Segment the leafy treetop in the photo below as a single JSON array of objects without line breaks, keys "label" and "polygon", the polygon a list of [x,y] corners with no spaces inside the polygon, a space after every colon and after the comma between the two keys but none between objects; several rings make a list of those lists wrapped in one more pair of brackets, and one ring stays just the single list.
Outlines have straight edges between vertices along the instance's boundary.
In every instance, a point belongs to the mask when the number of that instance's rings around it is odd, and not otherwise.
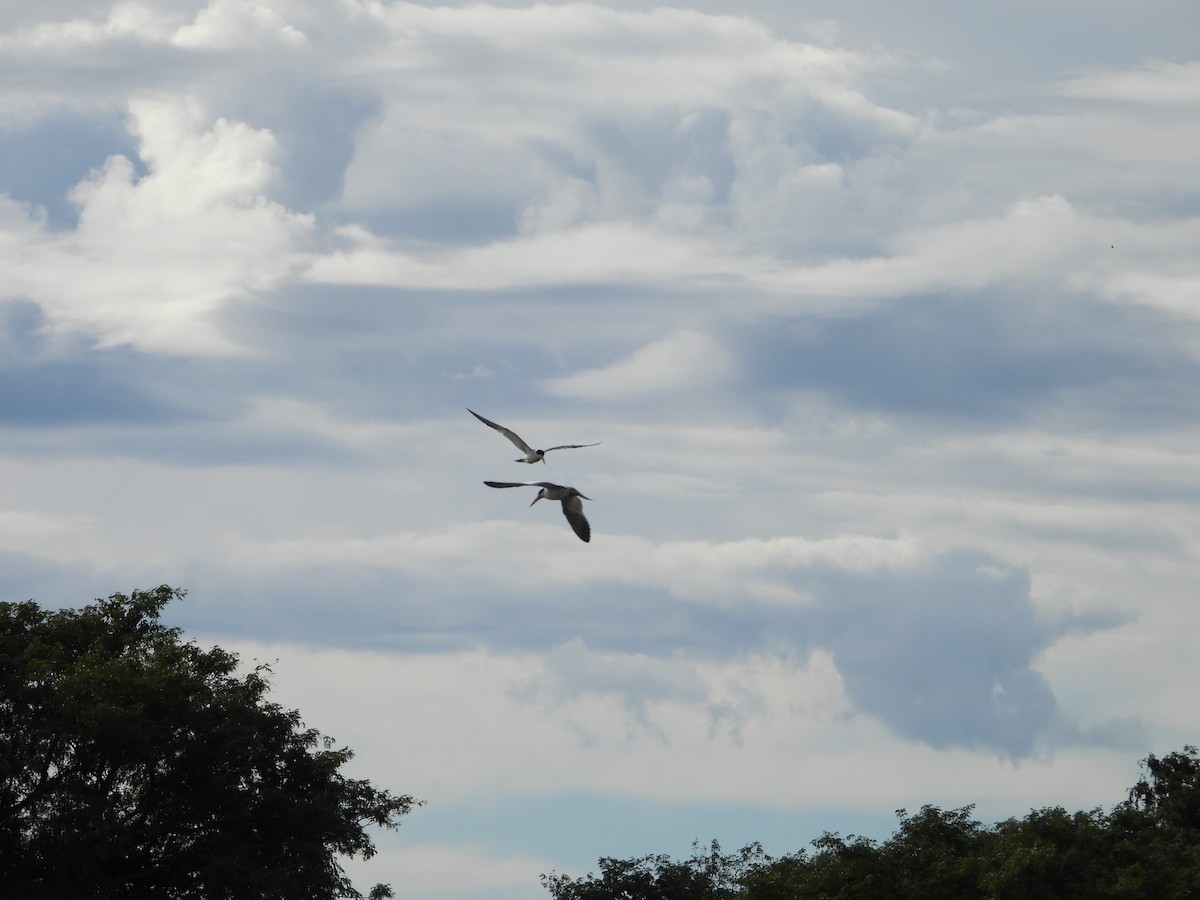
[{"label": "leafy treetop", "polygon": [[604,858],[599,861],[600,874],[575,878],[559,874],[543,875],[542,883],[555,900],[901,900],[1196,900],[1200,897],[1200,755],[1193,745],[1180,751],[1143,760],[1144,777],[1131,789],[1128,799],[1111,810],[1069,813],[1058,807],[1031,811],[1027,816],[986,827],[973,817],[971,806],[946,811],[928,804],[912,815],[899,809],[900,825],[892,837],[882,842],[827,832],[812,842],[814,853],[804,849],[781,858],[770,858],[754,843],[737,854],[723,854],[715,841],[707,853],[693,848],[692,859],[676,861],[667,856],[645,856],[628,860]]},{"label": "leafy treetop", "polygon": [[[204,651],[158,620],[164,607],[185,593],[165,585],[153,590],[114,595],[78,610],[46,611],[33,602],[0,603],[0,882],[16,897],[278,898],[359,897],[339,863],[339,856],[374,855],[367,825],[392,828],[415,806],[412,796],[396,796],[340,772],[353,754],[302,723],[299,713],[267,701],[269,668],[262,666],[238,677],[238,657],[217,647]],[[392,896],[387,885],[376,885],[371,897]]]}]

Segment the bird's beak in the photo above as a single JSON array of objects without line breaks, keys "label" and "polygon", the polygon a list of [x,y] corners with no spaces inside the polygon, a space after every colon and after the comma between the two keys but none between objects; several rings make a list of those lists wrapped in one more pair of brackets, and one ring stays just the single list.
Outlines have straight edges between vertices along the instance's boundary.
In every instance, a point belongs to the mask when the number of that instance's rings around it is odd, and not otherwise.
[{"label": "bird's beak", "polygon": [[590,500],[593,498],[587,497],[587,496],[580,493],[579,495],[581,498]]},{"label": "bird's beak", "polygon": [[536,496],[532,502],[531,501],[530,507],[540,500],[540,499],[544,499],[540,496]]},{"label": "bird's beak", "polygon": [[545,458],[544,454],[543,454],[540,459],[545,464],[546,461]]}]

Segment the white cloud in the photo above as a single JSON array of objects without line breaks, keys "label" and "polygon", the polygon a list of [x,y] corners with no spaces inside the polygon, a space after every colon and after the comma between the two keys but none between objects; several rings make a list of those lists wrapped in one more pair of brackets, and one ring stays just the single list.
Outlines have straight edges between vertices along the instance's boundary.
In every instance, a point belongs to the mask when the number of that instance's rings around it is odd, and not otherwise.
[{"label": "white cloud", "polygon": [[64,53],[112,42],[158,43],[164,41],[170,33],[174,16],[161,10],[161,6],[137,2],[117,2],[103,19],[79,18],[58,22],[44,22],[0,36],[0,47],[18,53],[40,54],[45,53]]},{"label": "white cloud", "polygon": [[[799,198],[807,185],[836,181],[837,169],[794,140],[797,121],[816,111],[840,122],[839,128],[904,142],[918,129],[914,116],[872,102],[865,87],[872,72],[895,63],[884,56],[782,40],[753,19],[663,8],[647,12],[618,12],[589,4],[542,5],[511,9],[485,6],[431,9],[404,3],[366,9],[387,28],[354,62],[356,77],[384,98],[384,110],[358,135],[355,158],[346,172],[344,200],[352,210],[413,208],[415,215],[428,215],[437,196],[476,206],[526,228],[572,227],[611,221],[656,221],[676,229],[706,228],[716,220],[694,202],[707,194],[719,208],[725,199],[712,191],[712,174],[725,181],[725,162],[732,162],[734,181],[752,183],[755,196],[765,197],[781,182],[789,183],[790,197]],[[764,155],[736,135],[769,134],[773,152]],[[754,229],[756,217],[743,198],[742,227]],[[797,183],[791,172],[810,164],[809,177]],[[689,209],[680,206],[680,190],[686,186]]]},{"label": "white cloud", "polygon": [[[711,238],[671,234],[641,226],[593,226],[529,235],[461,250],[402,249],[360,228],[342,229],[347,248],[314,257],[305,276],[315,282],[453,290],[514,289],[601,283],[656,286],[675,291],[695,290],[698,309],[718,309],[726,303],[729,284],[743,294],[742,313],[773,316],[785,311],[848,315],[893,299],[931,292],[973,292],[1000,286],[1050,285],[1059,290],[1088,291],[1110,299],[1143,303],[1193,317],[1197,273],[1179,252],[1196,238],[1197,220],[1137,223],[1086,214],[1060,195],[1019,199],[1000,214],[895,232],[884,254],[799,262],[723,244]],[[732,374],[730,359],[713,339],[695,331],[684,331],[647,346],[620,364],[547,382],[551,393],[591,398],[629,396],[721,383]]]},{"label": "white cloud", "polygon": [[351,246],[315,257],[305,275],[312,282],[450,290],[501,290],[595,283],[608,284],[660,283],[674,278],[701,286],[742,268],[743,264],[712,240],[669,236],[641,226],[622,224],[602,224],[499,241],[457,250],[396,247],[360,228],[343,229],[339,234]]},{"label": "white cloud", "polygon": [[704,390],[723,385],[735,372],[733,359],[718,342],[703,333],[688,330],[676,333],[640,348],[626,359],[606,367],[583,371],[545,382],[545,390],[552,395],[607,401],[657,394]]},{"label": "white cloud", "polygon": [[41,510],[0,509],[0,541],[5,549],[38,554],[47,541],[72,541],[95,526],[95,521],[86,516],[54,515]]},{"label": "white cloud", "polygon": [[257,46],[264,42],[277,42],[294,47],[301,47],[308,41],[302,31],[287,23],[277,8],[280,4],[261,0],[211,0],[208,4],[197,13],[194,22],[177,30],[170,40],[176,45],[191,48],[224,50]]},{"label": "white cloud", "polygon": [[867,299],[897,297],[933,291],[974,291],[1001,283],[1017,283],[1056,277],[1056,273],[1071,272],[1081,256],[1102,257],[1102,223],[1086,221],[1063,197],[1050,196],[1016,202],[1000,217],[978,219],[901,232],[892,238],[890,255],[838,259],[811,266],[779,267],[761,280],[805,294]]},{"label": "white cloud", "polygon": [[[1058,760],[1031,760],[1014,767],[986,754],[934,750],[898,740],[869,719],[849,714],[836,669],[822,653],[803,661],[763,656],[721,665],[681,659],[671,664],[707,686],[705,697],[658,696],[634,710],[612,695],[597,692],[547,699],[529,691],[546,669],[536,657],[480,653],[402,656],[309,649],[293,645],[222,642],[246,661],[271,660],[275,672],[273,698],[287,707],[299,705],[307,723],[358,751],[354,768],[377,782],[435,804],[494,794],[500,784],[505,793],[548,796],[558,792],[616,794],[666,802],[753,804],[776,810],[831,807],[881,810],[943,800],[980,803],[982,811],[1016,816],[1029,807],[1059,802],[1082,809],[1096,804],[1098,792],[1119,800],[1129,773],[1095,753],[1063,751]],[[388,709],[387,717],[362,717],[357,709]]]},{"label": "white cloud", "polygon": [[1143,304],[1188,320],[1200,317],[1200,264],[1187,253],[1200,239],[1200,218],[1191,217],[1163,223],[1141,223],[1107,222],[1106,234],[1110,239],[1109,252],[1094,266],[1080,269],[1069,274],[1069,283],[1076,288],[1093,292],[1103,298],[1117,302]]},{"label": "white cloud", "polygon": [[[359,73],[406,73],[427,68],[438,78],[424,86],[423,91],[442,91],[451,80],[441,62],[459,63],[470,59],[551,109],[570,111],[565,101],[569,85],[576,84],[576,109],[655,108],[664,105],[696,107],[727,102],[729,96],[758,100],[764,93],[817,101],[893,128],[910,129],[912,118],[873,103],[861,89],[865,74],[895,64],[888,56],[784,40],[750,17],[711,15],[686,9],[662,7],[646,11],[619,11],[588,3],[507,7],[484,5],[465,7],[431,7],[402,3],[360,5],[357,11],[383,25],[382,39],[354,62]],[[489,89],[489,97],[502,98],[508,93],[503,82]],[[403,57],[391,55],[396,47],[411,51]]]},{"label": "white cloud", "polygon": [[3,290],[6,296],[32,299],[43,308],[52,327],[94,334],[100,345],[131,344],[151,351],[192,355],[237,349],[213,328],[209,315],[231,301],[273,287],[289,275],[312,228],[312,218],[291,211],[267,198],[274,176],[275,140],[269,132],[223,119],[210,122],[202,109],[190,99],[158,98],[130,102],[130,128],[138,138],[145,175],[125,156],[113,156],[73,189],[70,196],[80,212],[76,230],[56,233],[34,224],[13,223],[12,205],[2,244],[10,276]]},{"label": "white cloud", "polygon": [[[496,521],[455,525],[441,533],[405,533],[366,537],[264,541],[239,532],[226,535],[222,555],[246,573],[330,565],[351,567],[378,566],[421,577],[439,576],[445,579],[485,579],[514,592],[534,593],[556,585],[576,588],[601,580],[654,588],[677,596],[719,605],[743,604],[751,601],[787,607],[807,604],[807,596],[790,582],[795,573],[824,566],[854,573],[909,568],[923,559],[922,549],[907,538],[889,539],[850,535],[818,540],[789,537],[738,540],[726,542],[688,541],[655,542],[632,536],[603,535],[601,518],[593,512],[593,545],[571,542],[566,523],[555,517],[526,515],[515,529],[511,523]],[[531,540],[558,548],[554,554],[539,556],[520,552]],[[611,549],[595,553],[600,537]]]},{"label": "white cloud", "polygon": [[198,10],[190,22],[184,23],[195,3],[146,3],[135,0],[122,0],[111,6],[104,17],[82,17],[53,22],[43,22],[0,36],[0,45],[17,52],[36,53],[59,53],[99,47],[109,43],[169,44],[192,49],[227,50],[259,46],[265,42],[277,42],[294,47],[303,45],[307,40],[301,31],[288,23],[280,9],[296,5],[278,0],[212,0]]},{"label": "white cloud", "polygon": [[1137,69],[1097,71],[1067,79],[1057,89],[1063,96],[1094,101],[1117,101],[1138,105],[1169,107],[1200,106],[1200,62],[1173,63],[1156,61]]},{"label": "white cloud", "polygon": [[[561,684],[561,680],[542,682],[549,664],[534,656],[503,656],[487,653],[404,656],[305,650],[294,646],[224,643],[245,659],[273,660],[278,701],[291,706],[293,697],[307,696],[305,722],[362,751],[356,765],[362,769],[406,774],[407,780],[389,777],[386,781],[427,800],[463,797],[501,783],[510,791],[615,790],[661,797],[731,800],[749,783],[757,783],[756,797],[767,791],[767,772],[746,772],[737,785],[700,775],[705,766],[736,752],[739,740],[781,750],[796,739],[824,744],[823,731],[842,719],[845,709],[835,672],[821,656],[806,664],[764,657],[730,665],[697,664],[684,658],[661,670],[664,677],[703,687],[682,697],[669,693],[647,700],[642,721],[612,692],[530,693],[531,686]],[[377,727],[357,716],[335,711],[333,697],[348,678],[365,685],[363,704],[391,711],[390,720],[406,723],[404,741],[384,742],[366,736]],[[635,749],[663,759],[677,746],[694,746],[697,755],[670,778],[655,763],[638,774]],[[723,729],[713,735],[713,705],[740,709],[745,720],[740,737]],[[314,692],[317,672],[325,672],[327,689]],[[489,746],[488,760],[480,759],[473,749],[482,742]],[[793,799],[801,786],[787,789]]]}]

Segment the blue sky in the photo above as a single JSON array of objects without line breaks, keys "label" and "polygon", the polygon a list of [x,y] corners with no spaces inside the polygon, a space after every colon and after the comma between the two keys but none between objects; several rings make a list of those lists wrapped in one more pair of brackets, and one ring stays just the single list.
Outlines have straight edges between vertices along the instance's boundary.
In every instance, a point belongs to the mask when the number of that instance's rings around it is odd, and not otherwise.
[{"label": "blue sky", "polygon": [[[1194,2],[947,3],[435,4],[300,0],[6,3],[0,17],[0,597],[65,605],[165,582],[190,591],[169,617],[192,636],[274,664],[276,698],[357,751],[354,772],[426,801],[355,875],[423,898],[538,898],[541,871],[586,872],[600,855],[686,854],[694,839],[792,852],[826,829],[886,836],[900,807],[973,804],[988,821],[1055,804],[1085,809],[1120,801],[1142,757],[1196,742],[1197,629],[1200,325],[1200,78]],[[593,541],[578,542],[553,504],[528,505],[533,491],[491,491],[482,480],[552,480],[584,491]],[[603,442],[529,468],[467,406],[539,444]]]}]

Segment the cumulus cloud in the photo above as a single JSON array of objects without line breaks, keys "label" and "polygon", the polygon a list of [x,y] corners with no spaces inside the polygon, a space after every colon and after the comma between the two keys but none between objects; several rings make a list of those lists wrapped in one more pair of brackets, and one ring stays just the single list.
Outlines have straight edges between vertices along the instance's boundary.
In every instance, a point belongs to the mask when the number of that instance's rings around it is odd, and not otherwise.
[{"label": "cumulus cloud", "polygon": [[274,140],[269,132],[219,118],[213,122],[199,105],[184,97],[134,100],[130,105],[130,128],[139,141],[139,162],[115,155],[73,188],[71,198],[78,209],[78,225],[73,231],[53,232],[36,222],[11,215],[2,246],[11,275],[4,289],[7,296],[37,302],[52,327],[93,334],[100,345],[130,344],[152,351],[187,354],[227,352],[234,346],[217,331],[209,315],[226,303],[272,287],[288,274],[312,226],[311,219],[272,202],[267,195],[274,177]]},{"label": "cumulus cloud", "polygon": [[281,4],[259,0],[212,0],[199,11],[192,23],[177,30],[171,37],[172,43],[182,47],[221,50],[256,46],[263,42],[277,42],[294,47],[302,46],[308,41],[302,31],[287,23],[276,7]]},{"label": "cumulus cloud", "polygon": [[[871,101],[865,86],[872,73],[894,62],[882,56],[783,40],[749,18],[705,15],[682,9],[619,12],[584,3],[520,8],[427,9],[410,3],[370,8],[390,38],[357,57],[357,78],[387,96],[381,116],[362,130],[345,182],[344,202],[362,214],[388,207],[388,221],[417,237],[441,232],[446,208],[461,211],[493,237],[522,229],[574,228],[617,221],[652,222],[676,231],[703,230],[728,221],[736,194],[740,227],[755,230],[757,201],[796,181],[793,172],[811,165],[812,184],[838,178],[830,160],[843,156],[842,143],[908,139],[917,127],[913,116]],[[797,118],[814,123],[806,141],[793,141]],[[806,184],[793,184],[788,199],[802,200]],[[769,136],[769,153],[755,146],[753,135]],[[478,83],[489,85],[485,98],[476,93]],[[459,75],[467,68],[473,73],[469,85]]]}]

